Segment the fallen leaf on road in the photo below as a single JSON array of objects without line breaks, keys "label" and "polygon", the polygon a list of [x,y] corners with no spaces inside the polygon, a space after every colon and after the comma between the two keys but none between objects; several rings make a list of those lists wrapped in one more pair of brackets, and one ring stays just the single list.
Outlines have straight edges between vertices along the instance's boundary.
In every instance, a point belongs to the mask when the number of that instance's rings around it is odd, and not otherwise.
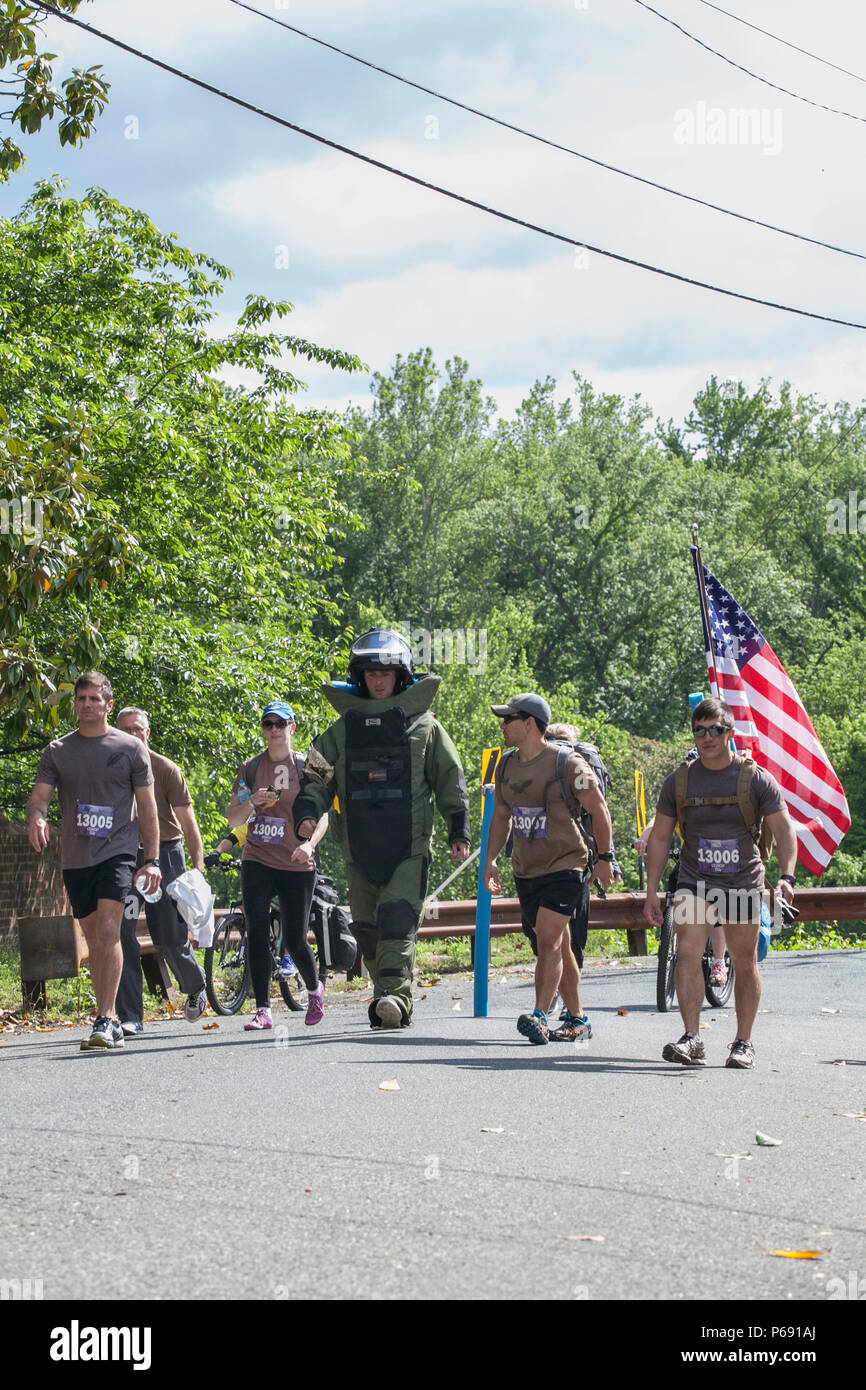
[{"label": "fallen leaf on road", "polygon": [[825,1014],[839,1014],[842,1010],[826,1007],[822,1007],[821,1012]]},{"label": "fallen leaf on road", "polygon": [[490,1133],[499,1134],[504,1133],[504,1127],[482,1127],[480,1132],[486,1133]]},{"label": "fallen leaf on road", "polygon": [[220,1024],[216,1021],[209,1023],[202,1026],[202,1031],[207,1031],[220,1028]]},{"label": "fallen leaf on road", "polygon": [[379,1089],[386,1091],[398,1091],[402,1089],[396,1079],[389,1079],[379,1084]]},{"label": "fallen leaf on road", "polygon": [[629,1010],[620,1008],[621,1009],[617,1009],[617,1016],[625,1016],[629,1014]]},{"label": "fallen leaf on road", "polygon": [[860,1112],[834,1112],[841,1117],[854,1118],[861,1121],[866,1120],[866,1111],[862,1111]]},{"label": "fallen leaf on road", "polygon": [[596,1235],[570,1235],[563,1238],[570,1241],[604,1242],[605,1238],[604,1236]]},{"label": "fallen leaf on road", "polygon": [[698,1025],[700,1029],[709,1029],[712,1025],[708,1022],[702,1022]]},{"label": "fallen leaf on road", "polygon": [[453,996],[454,995],[451,996],[453,1000],[462,1000],[463,996]]},{"label": "fallen leaf on road", "polygon": [[817,1259],[830,1252],[827,1251],[799,1251],[767,1248],[767,1253],[773,1256],[794,1259]]},{"label": "fallen leaf on road", "polygon": [[121,1190],[112,1194],[117,1197],[128,1195],[126,1190]]},{"label": "fallen leaf on road", "polygon": [[760,1132],[756,1132],[756,1142],[761,1146],[781,1146],[783,1141],[772,1138]]}]

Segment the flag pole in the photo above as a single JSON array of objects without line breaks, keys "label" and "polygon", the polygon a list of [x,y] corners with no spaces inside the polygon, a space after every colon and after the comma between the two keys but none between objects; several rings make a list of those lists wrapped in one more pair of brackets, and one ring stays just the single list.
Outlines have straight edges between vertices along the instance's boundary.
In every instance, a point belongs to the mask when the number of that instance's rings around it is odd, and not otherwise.
[{"label": "flag pole", "polygon": [[707,653],[711,677],[711,683],[715,697],[720,698],[720,689],[715,665],[714,646],[712,641],[702,559],[700,549],[697,523],[691,523],[692,543],[691,550],[699,592],[706,653]]}]

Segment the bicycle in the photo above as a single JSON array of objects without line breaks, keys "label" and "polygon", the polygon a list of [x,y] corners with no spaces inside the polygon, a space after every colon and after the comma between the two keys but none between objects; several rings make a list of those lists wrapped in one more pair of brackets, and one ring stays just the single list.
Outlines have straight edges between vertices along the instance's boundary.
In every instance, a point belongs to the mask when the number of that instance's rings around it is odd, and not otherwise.
[{"label": "bicycle", "polygon": [[[241,902],[232,901],[228,913],[218,920],[212,945],[205,949],[204,967],[207,997],[214,1011],[221,1015],[234,1015],[241,1010],[251,987],[251,978],[248,951],[247,923]],[[307,1008],[307,988],[299,974],[286,978],[279,972],[282,953],[282,921],[278,907],[272,902],[270,909],[269,947],[272,965],[271,978],[276,981],[283,999],[290,1011],[299,1011]],[[239,861],[227,859],[215,865],[226,874],[240,871]]]},{"label": "bicycle", "polygon": [[[676,998],[675,980],[677,959],[677,940],[673,914],[673,899],[677,883],[679,863],[679,849],[672,849],[670,856],[672,866],[668,879],[662,922],[659,932],[658,960],[656,984],[656,1004],[659,1012],[668,1012],[674,1007]],[[730,999],[734,988],[734,967],[726,949],[724,958],[727,976],[725,984],[715,984],[710,981],[714,957],[711,934],[707,940],[702,959],[706,998],[711,1007],[724,1007]]]},{"label": "bicycle", "polygon": [[[671,849],[672,868],[669,875],[662,922],[659,933],[658,963],[656,985],[656,1001],[659,1012],[667,1012],[673,1007],[676,996],[675,978],[677,959],[676,931],[673,916],[673,896],[676,888],[679,863],[679,849]],[[711,1007],[724,1007],[730,999],[734,985],[734,968],[726,949],[724,959],[728,977],[724,984],[712,984],[711,977],[714,956],[711,934],[707,940],[702,959],[706,998]],[[799,915],[798,910],[780,897],[777,901],[783,925],[791,925]]]}]

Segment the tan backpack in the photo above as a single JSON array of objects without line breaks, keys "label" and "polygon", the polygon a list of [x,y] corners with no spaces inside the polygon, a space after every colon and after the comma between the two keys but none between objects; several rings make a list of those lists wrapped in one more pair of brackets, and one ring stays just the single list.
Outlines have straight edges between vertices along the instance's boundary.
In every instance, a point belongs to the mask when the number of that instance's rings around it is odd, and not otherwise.
[{"label": "tan backpack", "polygon": [[688,797],[688,773],[695,760],[682,762],[675,770],[674,790],[680,834],[684,837],[685,813],[689,808],[700,806],[738,805],[749,832],[759,849],[761,859],[765,862],[770,858],[774,838],[766,819],[760,820],[751,801],[750,790],[757,766],[753,759],[744,756],[739,769],[736,794],[724,797]]}]

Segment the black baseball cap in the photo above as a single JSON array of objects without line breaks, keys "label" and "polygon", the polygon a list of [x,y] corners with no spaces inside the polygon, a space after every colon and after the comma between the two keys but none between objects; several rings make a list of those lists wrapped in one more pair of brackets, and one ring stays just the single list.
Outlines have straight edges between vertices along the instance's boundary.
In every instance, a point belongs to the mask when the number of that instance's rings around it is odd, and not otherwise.
[{"label": "black baseball cap", "polygon": [[537,721],[546,727],[551,722],[551,712],[549,704],[541,696],[530,693],[525,693],[514,696],[505,704],[491,706],[492,712],[500,718],[510,715],[523,714],[534,717]]}]

